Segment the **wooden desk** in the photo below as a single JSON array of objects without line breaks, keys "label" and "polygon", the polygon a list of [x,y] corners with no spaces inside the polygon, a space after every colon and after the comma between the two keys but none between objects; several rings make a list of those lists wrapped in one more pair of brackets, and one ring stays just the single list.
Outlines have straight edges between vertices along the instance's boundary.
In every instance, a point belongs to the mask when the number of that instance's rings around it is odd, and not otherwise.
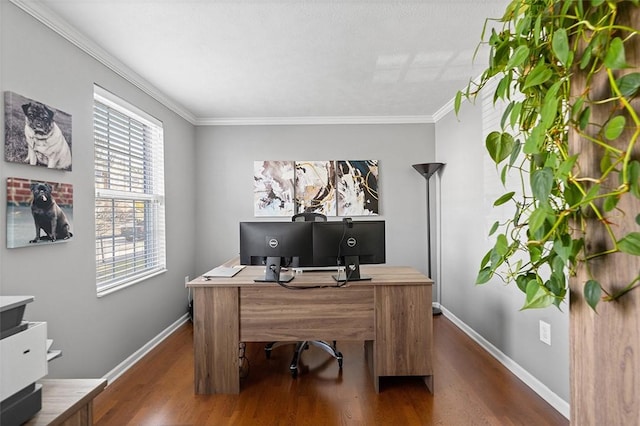
[{"label": "wooden desk", "polygon": [[[433,393],[432,332],[432,280],[410,267],[361,266],[362,273],[371,276],[373,280],[350,283],[344,287],[323,288],[304,290],[288,290],[275,283],[255,283],[253,279],[263,275],[264,267],[248,266],[233,278],[219,278],[207,280],[200,277],[186,284],[193,291],[194,327],[195,394],[239,394],[240,388],[238,351],[240,342],[292,341],[311,340],[365,340],[365,353],[373,378],[375,390],[379,392],[379,378],[385,376],[421,376]],[[337,285],[329,272],[305,272],[296,276],[288,285],[300,286]]]},{"label": "wooden desk", "polygon": [[26,426],[42,426],[46,425],[57,426],[86,426],[93,425],[93,399],[106,387],[107,381],[103,379],[44,379],[38,382],[42,384],[42,409],[26,423]]}]

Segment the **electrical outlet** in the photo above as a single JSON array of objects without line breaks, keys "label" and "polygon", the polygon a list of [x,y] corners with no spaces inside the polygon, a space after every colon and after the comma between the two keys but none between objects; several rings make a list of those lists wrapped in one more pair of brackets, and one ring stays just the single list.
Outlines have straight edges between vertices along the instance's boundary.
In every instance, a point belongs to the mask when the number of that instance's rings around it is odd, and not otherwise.
[{"label": "electrical outlet", "polygon": [[541,341],[546,344],[551,346],[551,328],[550,324],[544,321],[540,320],[539,325],[539,329],[540,341]]}]

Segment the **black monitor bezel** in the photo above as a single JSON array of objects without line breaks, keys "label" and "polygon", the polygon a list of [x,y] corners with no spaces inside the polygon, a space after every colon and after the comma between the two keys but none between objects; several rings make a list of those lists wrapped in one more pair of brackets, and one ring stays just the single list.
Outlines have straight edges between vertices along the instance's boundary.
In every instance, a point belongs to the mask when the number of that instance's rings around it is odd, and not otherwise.
[{"label": "black monitor bezel", "polygon": [[[354,221],[345,220],[341,221],[314,222],[313,235],[313,266],[340,266],[345,256],[358,256],[360,264],[381,264],[386,263],[386,232],[384,220],[362,220]],[[350,237],[356,237],[357,243],[356,247],[348,247],[347,242]]]},{"label": "black monitor bezel", "polygon": [[[257,221],[244,221],[239,223],[240,243],[240,264],[247,265],[264,265],[267,257],[278,257],[284,259],[282,266],[312,266],[313,259],[312,250],[313,246],[312,241],[313,231],[312,222]],[[277,238],[279,242],[278,246],[274,248],[268,246],[267,241],[271,238]]]}]

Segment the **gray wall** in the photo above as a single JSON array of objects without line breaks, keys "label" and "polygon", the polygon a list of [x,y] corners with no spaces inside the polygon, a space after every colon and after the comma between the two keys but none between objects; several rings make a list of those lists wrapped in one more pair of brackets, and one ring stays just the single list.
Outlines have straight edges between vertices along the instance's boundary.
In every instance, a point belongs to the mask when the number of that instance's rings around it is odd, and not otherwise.
[{"label": "gray wall", "polygon": [[[479,101],[477,105],[463,104],[460,117],[450,113],[436,123],[436,158],[446,164],[441,177],[441,271],[442,303],[444,307],[536,378],[564,401],[569,401],[569,360],[568,307],[565,303],[562,313],[555,308],[519,311],[524,301],[524,296],[515,284],[506,285],[497,278],[481,286],[474,285],[482,256],[492,247],[494,240],[487,236],[492,224],[503,212],[495,210],[492,205],[496,198],[505,192],[498,180],[495,165],[491,164],[484,147],[481,106]],[[551,324],[552,345],[548,346],[539,340],[539,319]]]},{"label": "gray wall", "polygon": [[326,160],[349,159],[355,160],[378,159],[379,163],[380,218],[386,221],[387,264],[412,266],[426,272],[426,220],[424,214],[426,209],[425,180],[410,166],[415,163],[433,161],[434,145],[434,124],[407,125],[386,125],[225,126],[197,128],[197,179],[199,187],[197,225],[198,240],[197,249],[197,272],[201,273],[220,263],[238,255],[238,221],[255,220],[253,209],[253,161],[258,160]]},{"label": "gray wall", "polygon": [[[36,300],[27,307],[26,318],[35,321],[48,321],[48,336],[54,340],[54,348],[62,349],[63,357],[50,363],[50,377],[102,377],[186,313],[187,293],[184,287],[184,276],[194,273],[194,191],[195,132],[193,126],[155,101],[9,2],[1,1],[0,90],[14,92],[43,102],[73,115],[73,171],[65,172],[0,161],[0,199],[6,200],[6,177],[14,177],[61,182],[73,184],[74,194],[73,241],[55,245],[6,249],[6,203],[0,203],[2,221],[0,228],[0,295],[34,295]],[[92,110],[94,82],[125,99],[162,121],[164,125],[165,146],[167,249],[168,272],[157,277],[102,298],[97,298],[95,286],[94,193]],[[4,112],[0,117],[4,129]]]}]

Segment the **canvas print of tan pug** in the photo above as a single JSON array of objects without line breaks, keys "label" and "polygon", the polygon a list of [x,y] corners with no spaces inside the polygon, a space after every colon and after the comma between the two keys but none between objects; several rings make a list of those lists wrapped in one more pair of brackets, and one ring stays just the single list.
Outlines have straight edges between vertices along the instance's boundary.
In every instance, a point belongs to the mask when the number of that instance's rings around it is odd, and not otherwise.
[{"label": "canvas print of tan pug", "polygon": [[71,135],[71,115],[39,102],[11,92],[5,92],[5,157],[7,161],[24,163],[34,166],[40,166],[71,171],[72,166]]}]

